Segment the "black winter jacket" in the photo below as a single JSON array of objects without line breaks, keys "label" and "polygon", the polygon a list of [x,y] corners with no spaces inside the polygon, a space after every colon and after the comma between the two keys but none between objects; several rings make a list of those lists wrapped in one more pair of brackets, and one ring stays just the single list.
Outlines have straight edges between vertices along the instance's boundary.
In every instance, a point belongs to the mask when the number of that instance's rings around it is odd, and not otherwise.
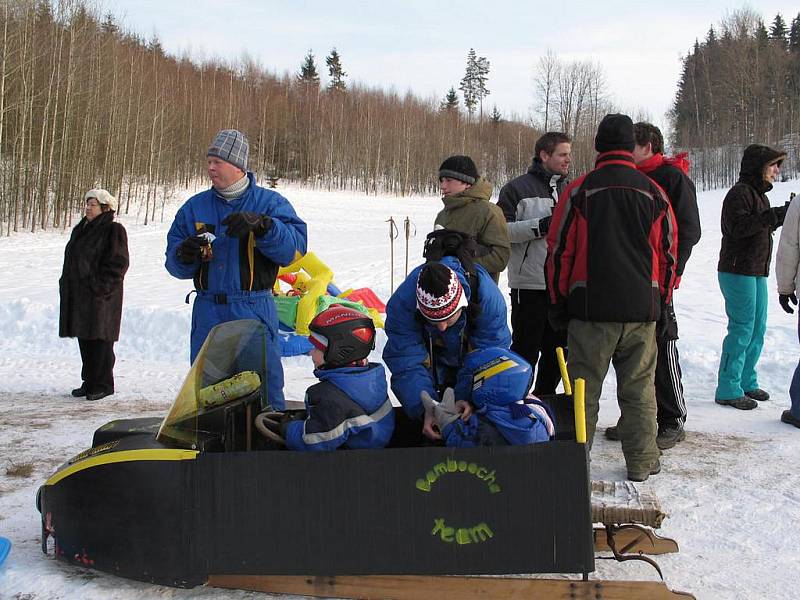
[{"label": "black winter jacket", "polygon": [[717,271],[752,276],[768,276],[772,250],[772,234],[782,223],[782,219],[771,208],[766,193],[772,189],[772,184],[764,180],[764,170],[766,166],[782,158],[784,153],[765,146],[753,144],[745,150],[742,160],[739,180],[729,191],[724,199],[721,216],[722,241]]},{"label": "black winter jacket", "polygon": [[548,251],[546,270],[551,303],[571,318],[595,322],[642,322],[657,321],[660,317],[662,303],[670,303],[674,284],[677,244],[675,218],[666,195],[658,185],[635,167],[631,153],[619,150],[598,154],[595,169],[569,185],[559,199],[547,237]]},{"label": "black winter jacket", "polygon": [[122,225],[113,221],[113,212],[103,212],[91,221],[82,219],[74,229],[66,246],[63,269],[59,284],[61,301],[60,305],[59,336],[93,340],[115,341],[119,338],[123,293],[123,278],[129,266],[129,259],[126,231]]},{"label": "black winter jacket", "polygon": [[689,164],[684,154],[669,159],[658,153],[649,159],[637,165],[638,169],[646,174],[663,188],[667,194],[674,212],[678,231],[678,255],[676,273],[678,277],[682,275],[693,248],[701,238],[701,227],[695,185],[687,175]]}]

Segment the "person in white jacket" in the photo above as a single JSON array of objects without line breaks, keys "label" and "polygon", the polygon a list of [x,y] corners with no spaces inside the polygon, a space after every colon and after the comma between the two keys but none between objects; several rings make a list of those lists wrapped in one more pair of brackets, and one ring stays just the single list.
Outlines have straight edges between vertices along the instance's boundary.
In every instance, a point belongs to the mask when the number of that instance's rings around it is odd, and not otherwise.
[{"label": "person in white jacket", "polygon": [[[798,304],[796,293],[800,268],[800,201],[793,195],[787,211],[778,246],[776,264],[776,274],[780,305],[785,312],[792,314],[795,310],[791,307]],[[781,421],[794,426],[800,429],[800,361],[794,371],[789,391],[791,402],[791,408],[782,412]],[[798,327],[798,337],[800,340],[800,321]]]}]

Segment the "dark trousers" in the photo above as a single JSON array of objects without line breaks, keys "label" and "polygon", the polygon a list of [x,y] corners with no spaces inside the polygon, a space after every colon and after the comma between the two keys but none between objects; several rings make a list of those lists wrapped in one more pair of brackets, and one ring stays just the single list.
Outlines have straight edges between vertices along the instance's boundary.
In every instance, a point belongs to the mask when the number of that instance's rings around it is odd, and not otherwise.
[{"label": "dark trousers", "polygon": [[657,405],[657,418],[659,431],[676,428],[682,428],[686,419],[686,407],[682,382],[682,375],[676,343],[678,336],[677,322],[673,306],[669,304],[666,308],[668,312],[668,324],[663,335],[657,336],[657,362],[655,374],[655,386]]},{"label": "dark trousers", "polygon": [[102,340],[88,340],[79,338],[78,340],[82,362],[82,368],[81,375],[84,389],[89,393],[97,393],[101,392],[114,393],[114,388],[113,368],[115,363],[115,355],[113,350],[114,342]]},{"label": "dark trousers", "polygon": [[511,289],[511,309],[512,341],[511,350],[521,355],[536,369],[535,395],[554,394],[561,378],[555,351],[557,346],[566,347],[567,343],[566,331],[556,333],[550,325],[547,316],[549,302],[546,290]]}]

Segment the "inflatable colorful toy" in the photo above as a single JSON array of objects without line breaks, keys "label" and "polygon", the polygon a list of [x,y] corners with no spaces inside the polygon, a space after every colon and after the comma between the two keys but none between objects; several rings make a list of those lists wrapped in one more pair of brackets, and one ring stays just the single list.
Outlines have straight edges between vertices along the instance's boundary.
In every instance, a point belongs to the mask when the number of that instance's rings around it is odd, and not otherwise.
[{"label": "inflatable colorful toy", "polygon": [[[279,319],[283,326],[294,329],[297,334],[306,336],[309,334],[308,325],[317,313],[335,303],[343,304],[365,313],[372,318],[376,327],[384,327],[381,313],[385,313],[386,306],[370,288],[350,289],[342,292],[332,283],[333,271],[312,252],[309,252],[293,263],[280,269],[274,289]],[[281,292],[280,282],[290,285],[291,289],[284,293]]]}]

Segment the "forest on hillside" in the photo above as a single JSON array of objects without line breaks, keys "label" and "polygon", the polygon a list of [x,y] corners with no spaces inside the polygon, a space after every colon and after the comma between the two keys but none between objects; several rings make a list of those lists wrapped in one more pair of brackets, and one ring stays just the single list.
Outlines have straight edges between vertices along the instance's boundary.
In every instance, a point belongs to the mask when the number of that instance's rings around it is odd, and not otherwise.
[{"label": "forest on hillside", "polygon": [[[70,226],[83,204],[82,192],[98,185],[120,197],[122,212],[136,211],[145,221],[161,218],[164,203],[178,189],[203,176],[205,150],[217,129],[232,127],[246,132],[251,142],[250,168],[260,177],[275,177],[309,186],[392,194],[431,193],[437,188],[436,169],[445,156],[460,153],[472,155],[484,175],[498,186],[527,169],[535,140],[545,130],[562,130],[573,136],[573,174],[587,171],[594,161],[593,138],[598,121],[615,107],[601,65],[587,61],[565,62],[551,52],[533,61],[535,112],[526,122],[504,118],[497,107],[484,106],[490,80],[490,60],[469,49],[464,78],[454,84],[444,99],[423,98],[348,82],[346,58],[333,48],[322,64],[312,52],[298,59],[297,72],[277,74],[247,56],[234,62],[166,54],[157,37],[145,40],[109,15],[100,15],[85,0],[4,0],[0,9],[0,226],[3,232]],[[788,26],[777,17],[768,30],[753,11],[740,11],[727,18],[687,53],[672,116],[674,149],[689,149],[696,166],[693,174],[702,188],[729,184],[735,176],[742,146],[753,141],[781,145],[791,152],[785,171],[797,172],[797,137],[800,115],[798,30],[800,14]],[[329,76],[325,85],[319,75],[324,68]]]},{"label": "forest on hillside", "polygon": [[673,108],[671,113],[673,146],[691,150],[694,164],[692,175],[701,187],[708,188],[730,185],[737,178],[742,148],[751,143],[764,143],[782,148],[788,152],[790,158],[784,164],[783,177],[796,177],[800,168],[798,157],[800,150],[800,12],[787,24],[782,15],[776,14],[768,27],[753,10],[744,9],[727,16],[716,28],[712,25],[703,41],[698,40],[683,59],[683,67]]}]

